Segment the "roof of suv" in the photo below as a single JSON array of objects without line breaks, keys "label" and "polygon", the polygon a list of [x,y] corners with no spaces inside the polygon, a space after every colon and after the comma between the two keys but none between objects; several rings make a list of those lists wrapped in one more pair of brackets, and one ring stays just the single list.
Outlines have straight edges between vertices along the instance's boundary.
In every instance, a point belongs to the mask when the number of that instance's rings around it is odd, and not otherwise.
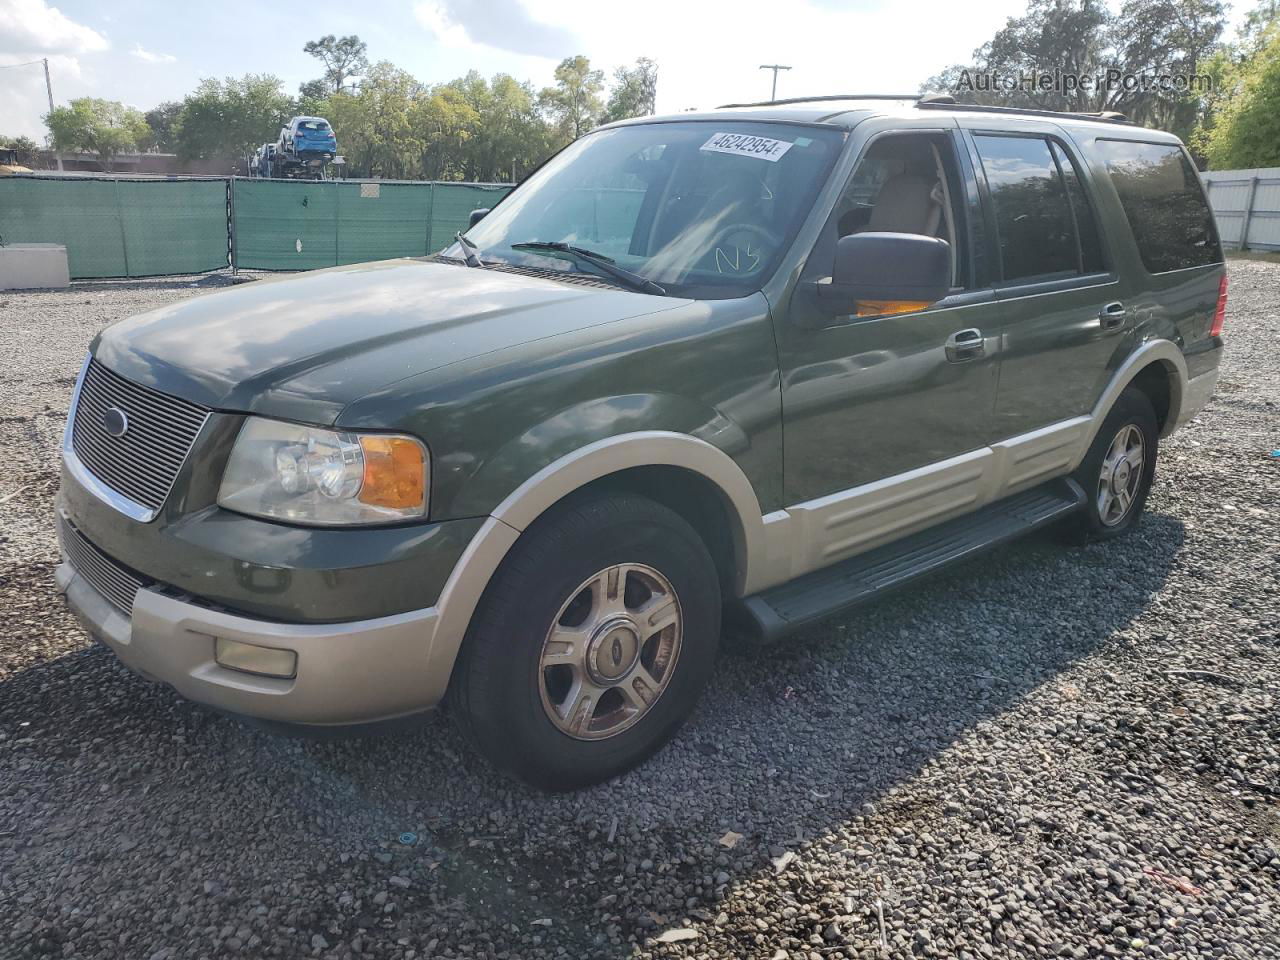
[{"label": "roof of suv", "polygon": [[919,117],[924,111],[936,111],[959,116],[980,117],[990,122],[1051,120],[1060,124],[1085,125],[1095,130],[1107,129],[1112,135],[1141,132],[1144,139],[1165,139],[1177,143],[1177,138],[1165,132],[1138,127],[1117,114],[1095,116],[1087,114],[970,105],[924,98],[918,95],[839,95],[726,105],[710,110],[633,118],[618,123],[669,122],[683,120],[739,120],[822,124],[850,130],[863,120],[873,116]]}]

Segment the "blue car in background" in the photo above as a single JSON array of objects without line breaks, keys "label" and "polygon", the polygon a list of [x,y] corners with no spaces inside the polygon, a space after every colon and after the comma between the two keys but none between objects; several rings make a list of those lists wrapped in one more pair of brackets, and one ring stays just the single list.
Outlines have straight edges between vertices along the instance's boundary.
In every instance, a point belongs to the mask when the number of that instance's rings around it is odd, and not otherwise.
[{"label": "blue car in background", "polygon": [[275,144],[263,144],[248,162],[250,176],[297,179],[324,179],[326,165],[335,159],[337,146],[334,132],[328,121],[321,117],[299,116],[293,118],[281,129],[279,139]]},{"label": "blue car in background", "polygon": [[300,159],[309,159],[314,155],[327,155],[331,158],[336,152],[336,139],[332,128],[325,118],[301,116],[292,118],[288,125],[281,130],[281,144],[285,153],[292,153]]}]

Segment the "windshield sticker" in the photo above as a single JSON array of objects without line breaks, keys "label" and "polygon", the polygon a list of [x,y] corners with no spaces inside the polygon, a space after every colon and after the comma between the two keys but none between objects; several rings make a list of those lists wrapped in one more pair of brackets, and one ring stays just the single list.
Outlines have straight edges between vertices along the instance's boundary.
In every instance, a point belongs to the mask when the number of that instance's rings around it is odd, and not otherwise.
[{"label": "windshield sticker", "polygon": [[794,145],[790,142],[743,134],[717,133],[708,140],[700,149],[706,151],[759,158],[775,163]]}]

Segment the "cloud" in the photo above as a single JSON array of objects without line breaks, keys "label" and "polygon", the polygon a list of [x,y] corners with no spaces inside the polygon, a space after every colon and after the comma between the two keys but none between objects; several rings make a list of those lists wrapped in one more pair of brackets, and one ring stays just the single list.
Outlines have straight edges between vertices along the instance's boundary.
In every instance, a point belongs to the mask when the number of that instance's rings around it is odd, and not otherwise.
[{"label": "cloud", "polygon": [[137,43],[131,52],[131,56],[148,63],[173,63],[177,61],[177,57],[170,54],[153,52],[146,50]]},{"label": "cloud", "polygon": [[63,104],[71,96],[87,92],[79,55],[103,52],[110,46],[107,38],[96,30],[72,19],[45,0],[0,0],[0,66],[30,64],[4,70],[0,84],[0,113],[5,133],[44,139],[45,129],[42,118],[48,109],[45,75],[38,60],[48,59],[55,93]]},{"label": "cloud", "polygon": [[42,55],[47,54],[74,54],[105,50],[109,45],[107,38],[89,27],[72,20],[55,7],[49,6],[46,0],[0,0],[0,54]]},{"label": "cloud", "polygon": [[580,51],[581,41],[574,30],[566,25],[554,25],[533,17],[520,0],[423,0],[414,6],[414,14],[420,23],[447,44],[461,46],[468,42],[518,54],[561,60]]}]

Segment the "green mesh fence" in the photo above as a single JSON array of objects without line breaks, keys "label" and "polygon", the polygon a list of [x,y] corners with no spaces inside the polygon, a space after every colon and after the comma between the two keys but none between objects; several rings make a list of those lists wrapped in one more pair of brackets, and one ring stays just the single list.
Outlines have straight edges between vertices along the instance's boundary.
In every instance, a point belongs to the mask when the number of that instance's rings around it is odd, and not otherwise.
[{"label": "green mesh fence", "polygon": [[433,183],[433,189],[431,231],[428,252],[435,253],[452,243],[457,230],[467,230],[469,213],[475,209],[492,207],[513,188],[509,185],[495,185],[460,183]]},{"label": "green mesh fence", "polygon": [[58,243],[67,247],[70,274],[74,278],[137,277],[198,273],[228,266],[227,180],[221,179],[142,180],[93,178],[54,178],[0,177],[0,235],[6,243]]},{"label": "green mesh fence", "polygon": [[407,256],[423,256],[445,248],[459,229],[465,229],[471,209],[491,206],[512,188],[508,186],[446,183],[304,181],[235,179],[233,183],[232,226],[235,265],[242,269],[299,270]]},{"label": "green mesh fence", "polygon": [[227,267],[267,270],[306,270],[335,265],[435,253],[450,243],[456,231],[466,228],[470,210],[492,206],[512,188],[508,185],[425,182],[265,180],[234,178],[162,180],[91,178],[14,177],[0,179],[0,237],[5,241],[65,244],[72,278],[139,277],[197,273]]}]

